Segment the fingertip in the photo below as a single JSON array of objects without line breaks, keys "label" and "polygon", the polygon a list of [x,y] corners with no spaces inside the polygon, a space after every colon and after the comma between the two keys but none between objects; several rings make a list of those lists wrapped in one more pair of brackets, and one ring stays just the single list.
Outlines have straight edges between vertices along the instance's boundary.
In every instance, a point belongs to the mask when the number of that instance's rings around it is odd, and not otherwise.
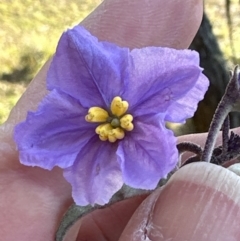
[{"label": "fingertip", "polygon": [[[107,41],[115,43],[121,46],[132,48],[139,48],[149,46],[161,46],[177,48],[178,49],[187,48],[190,44],[200,24],[202,16],[203,0],[185,0],[184,5],[181,1],[171,0],[167,1],[163,0],[105,0],[85,19],[80,23],[85,27],[94,35],[103,41]],[[33,80],[25,93],[12,111],[7,122],[14,125],[24,119],[28,110],[34,110],[40,101],[46,93],[46,75],[51,61],[48,61]]]},{"label": "fingertip", "polygon": [[132,48],[139,48],[149,46],[156,46],[173,47],[178,49],[187,48],[195,35],[201,22],[203,11],[203,0],[187,0],[183,1],[167,0],[150,0],[105,0],[100,6],[85,19],[80,23],[85,26],[90,32],[101,40],[105,40],[116,43],[121,46]]},{"label": "fingertip", "polygon": [[[204,163],[197,163],[188,165],[176,172],[160,193],[159,197],[157,196],[153,197],[153,202],[150,198],[146,199],[145,204],[140,206],[123,233],[123,237],[132,237],[132,240],[145,240],[147,236],[151,241],[170,240],[174,241],[185,240],[190,240],[199,241],[206,240],[210,241],[221,240],[219,241],[228,240],[240,240],[240,233],[237,221],[240,217],[239,195],[240,193],[240,180],[238,176],[224,168],[212,164]],[[146,206],[151,206],[151,211],[146,215],[144,212]],[[140,220],[148,219],[143,226]],[[120,239],[122,241],[128,239]]]},{"label": "fingertip", "polygon": [[82,225],[79,232],[77,240],[118,240],[129,220],[137,208],[143,201],[146,197],[146,195],[142,195],[121,201],[107,207],[103,209],[96,210],[82,219]]}]

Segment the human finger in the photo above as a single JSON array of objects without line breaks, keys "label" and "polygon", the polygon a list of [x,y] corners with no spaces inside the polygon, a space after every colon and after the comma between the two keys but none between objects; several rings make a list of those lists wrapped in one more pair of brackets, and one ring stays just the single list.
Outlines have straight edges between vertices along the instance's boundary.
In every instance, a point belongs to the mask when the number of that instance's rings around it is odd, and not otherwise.
[{"label": "human finger", "polygon": [[[11,240],[20,236],[24,233],[26,240],[31,240],[33,231],[36,230],[39,234],[43,232],[45,236],[39,236],[34,240],[45,240],[44,237],[49,237],[54,236],[55,228],[61,215],[66,208],[66,203],[69,203],[70,195],[70,186],[65,184],[60,187],[58,184],[64,181],[59,172],[54,171],[50,172],[41,170],[38,168],[21,168],[17,167],[14,171],[9,168],[4,170],[4,174],[9,177],[16,172],[15,180],[18,180],[17,175],[23,176],[28,182],[23,183],[25,184],[17,187],[13,182],[13,190],[17,190],[23,195],[30,191],[35,198],[42,203],[43,200],[51,198],[51,202],[44,203],[44,205],[36,205],[40,203],[33,200],[26,201],[25,206],[21,203],[19,199],[15,199],[15,205],[14,207],[15,213],[20,213],[28,207],[31,201],[31,212],[36,206],[41,214],[41,218],[33,220],[36,222],[30,222],[34,216],[26,217],[25,222],[32,223],[31,230],[26,230],[24,223],[16,223],[15,228],[15,232],[2,233],[2,238],[5,234],[5,240]],[[27,111],[35,109],[39,102],[46,92],[45,83],[46,75],[49,65],[49,61],[43,68],[30,85],[28,89],[12,112],[8,121],[4,126],[3,131],[0,135],[5,137],[6,142],[11,141],[9,151],[14,152],[14,157],[11,159],[16,163],[18,162],[17,155],[14,151],[15,147],[11,139],[12,131],[14,125],[25,118]],[[139,44],[143,41],[147,45],[151,45],[154,37],[158,37],[158,45],[166,46],[169,42],[164,43],[167,39],[172,41],[176,38],[183,37],[181,41],[185,42],[185,46],[181,47],[188,47],[184,39],[189,37],[187,36],[177,35],[176,32],[172,32],[171,29],[177,27],[169,25],[170,17],[166,18],[162,18],[158,21],[158,25],[155,26],[157,31],[159,26],[164,25],[169,26],[163,33],[159,32],[159,36],[153,36],[150,32],[146,32],[146,36],[150,34],[151,37],[145,37],[143,39],[133,38],[138,31],[134,29],[141,25],[142,18],[137,20],[138,24],[135,23],[137,18],[131,13],[132,21],[129,21],[127,26],[120,24],[125,15],[124,8],[127,14],[131,14],[127,11],[127,7],[123,5],[122,9],[124,14],[121,17],[116,33],[108,36],[116,36],[116,41],[111,41],[121,45],[119,28],[128,28],[129,32],[134,33],[131,39],[123,39],[122,45],[131,46],[131,40],[138,39]],[[155,0],[149,1],[150,7],[147,12],[149,24],[154,24],[157,19],[156,14],[168,12],[169,15],[175,14],[176,9],[174,4],[174,9],[169,8],[172,6],[163,1]],[[81,24],[91,27],[90,20],[94,17],[94,21],[101,23],[100,19],[103,18],[104,12],[98,8],[93,16],[88,18],[89,26],[86,21]],[[42,185],[45,178],[51,176],[51,181],[57,185],[51,185],[46,188]],[[192,33],[197,31],[197,26],[200,22],[200,17],[197,17],[192,25]],[[98,28],[105,32],[106,36],[105,40],[110,40],[107,35],[115,29],[107,28],[104,30],[102,25]],[[7,188],[1,196],[2,200],[9,200],[9,192]],[[137,10],[140,4],[145,4],[146,1],[135,0],[131,2],[135,4]],[[202,8],[202,4],[198,1],[187,1],[187,3],[194,3],[198,2],[198,9],[201,14]],[[7,211],[10,206],[8,202],[4,202],[1,208]],[[56,201],[59,205],[53,210],[49,211],[48,207],[52,205]],[[177,7],[183,7],[188,9],[188,14],[192,15],[192,5],[189,7],[181,5]],[[104,6],[107,13],[108,11],[107,7],[111,6],[110,1],[105,1],[109,4]],[[15,220],[13,216],[8,216],[9,223]],[[152,4],[162,2],[161,8],[157,5]],[[134,42],[135,47],[140,47],[143,45],[138,45]],[[11,163],[10,157],[5,159]],[[170,47],[180,47],[177,44]],[[156,5],[159,11],[155,11]],[[115,12],[108,16],[114,16]],[[99,38],[105,38],[103,34]],[[184,30],[180,28],[179,33]],[[1,144],[2,150],[5,147]],[[113,20],[109,18],[109,23]],[[150,29],[154,32],[154,27]],[[187,27],[183,24],[182,28]],[[114,0],[111,3],[116,4]],[[37,177],[35,181],[33,177]],[[123,33],[126,33],[124,29]],[[42,199],[39,198],[41,195]]]},{"label": "human finger", "polygon": [[[101,40],[109,41],[125,47],[134,48],[138,48],[146,46],[164,46],[176,48],[187,48],[190,44],[201,22],[203,5],[202,0],[188,0],[182,1],[168,0],[170,1],[158,0],[147,1],[143,0],[105,0],[102,4],[85,19],[80,24],[86,27],[90,32]],[[42,98],[46,93],[45,81],[50,62],[50,60],[34,79],[27,90],[11,113],[8,122],[14,125],[25,118],[27,111],[35,109]]]},{"label": "human finger", "polygon": [[181,240],[188,240],[201,241],[206,240],[211,241],[240,240],[240,235],[239,226],[237,221],[240,217],[240,207],[239,203],[240,189],[240,178],[236,174],[222,167],[206,163],[197,163],[187,165],[175,173],[162,191],[158,191],[146,199],[137,210],[128,224],[119,241],[133,240],[131,241],[140,240],[165,241],[168,240],[176,241]]}]

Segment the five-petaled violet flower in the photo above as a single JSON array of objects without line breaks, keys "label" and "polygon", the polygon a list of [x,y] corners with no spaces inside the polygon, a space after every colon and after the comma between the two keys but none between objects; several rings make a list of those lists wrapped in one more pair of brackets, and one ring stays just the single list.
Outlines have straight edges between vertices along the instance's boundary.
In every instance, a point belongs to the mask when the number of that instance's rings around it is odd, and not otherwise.
[{"label": "five-petaled violet flower", "polygon": [[15,140],[18,147],[21,164],[40,167],[51,170],[55,165],[63,168],[65,178],[72,186],[73,197],[77,205],[98,204],[102,205],[108,202],[114,193],[118,191],[124,183],[134,188],[147,189],[154,189],[161,178],[167,175],[175,166],[178,160],[178,153],[176,147],[176,139],[171,131],[165,128],[165,121],[182,123],[195,112],[198,103],[203,97],[208,87],[208,81],[199,65],[199,58],[196,52],[188,50],[176,50],[168,48],[152,47],[131,50],[119,47],[109,42],[101,42],[81,26],[77,26],[63,34],[59,42],[56,53],[52,61],[47,77],[47,86],[50,92],[42,101],[36,112],[29,112],[26,121],[18,125],[15,130]]}]

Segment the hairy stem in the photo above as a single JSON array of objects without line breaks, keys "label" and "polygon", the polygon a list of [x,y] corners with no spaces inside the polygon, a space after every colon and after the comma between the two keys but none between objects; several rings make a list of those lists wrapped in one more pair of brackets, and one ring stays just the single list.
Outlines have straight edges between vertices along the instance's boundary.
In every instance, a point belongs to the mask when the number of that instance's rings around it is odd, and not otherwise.
[{"label": "hairy stem", "polygon": [[193,152],[195,154],[200,155],[202,154],[202,150],[201,146],[191,142],[182,142],[178,144],[177,147],[177,148],[179,152],[179,154],[181,154],[185,152]]},{"label": "hairy stem", "polygon": [[224,100],[224,97],[221,102],[219,104],[217,108],[212,121],[210,127],[207,139],[205,145],[204,150],[202,156],[202,161],[209,162],[210,162],[214,147],[215,146],[218,135],[219,132],[225,119],[231,110],[232,109],[232,105],[227,101]]},{"label": "hairy stem", "polygon": [[209,130],[207,139],[205,145],[202,157],[202,161],[209,162],[210,162],[214,148],[218,135],[219,132],[222,126],[224,121],[236,103],[240,102],[239,84],[238,80],[239,76],[239,70],[238,66],[236,66],[232,75],[232,77],[226,89],[226,91],[221,100],[216,110],[211,123]]},{"label": "hairy stem", "polygon": [[229,116],[228,114],[223,124],[222,129],[222,155],[226,155],[228,150],[229,134],[230,125],[229,120]]},{"label": "hairy stem", "polygon": [[[111,199],[108,204],[102,206],[98,205],[94,206],[89,205],[87,206],[79,206],[75,204],[71,205],[64,215],[61,221],[55,236],[55,241],[63,241],[66,234],[69,229],[81,218],[92,212],[97,209],[101,209],[120,201],[136,196],[139,196],[145,194],[149,194],[152,192],[148,190],[135,189],[130,187],[126,185],[123,185],[122,189],[117,192]],[[160,186],[165,184],[165,182],[160,182],[159,185]]]}]

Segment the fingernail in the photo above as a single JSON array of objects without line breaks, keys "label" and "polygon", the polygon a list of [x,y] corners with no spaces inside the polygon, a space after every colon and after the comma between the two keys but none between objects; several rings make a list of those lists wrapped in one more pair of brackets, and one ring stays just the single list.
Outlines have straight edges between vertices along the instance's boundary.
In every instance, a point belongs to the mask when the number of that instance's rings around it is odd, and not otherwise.
[{"label": "fingernail", "polygon": [[240,176],[240,163],[235,163],[237,164],[234,164],[228,167],[228,171],[229,170],[233,172],[237,175]]},{"label": "fingernail", "polygon": [[[239,227],[240,213],[240,179],[238,176],[224,168],[215,165],[204,163],[195,163],[187,166],[181,169],[173,176],[165,187],[161,190],[160,194],[154,202],[146,201],[152,208],[148,207],[149,212],[147,216],[143,210],[146,206],[140,207],[133,217],[132,224],[128,233],[129,240],[138,240],[165,241],[169,240],[174,241],[201,241],[205,240],[212,241],[232,241],[240,240],[240,231]],[[144,228],[140,225],[135,223],[148,218]],[[140,233],[140,230],[145,230],[145,232]]]}]

